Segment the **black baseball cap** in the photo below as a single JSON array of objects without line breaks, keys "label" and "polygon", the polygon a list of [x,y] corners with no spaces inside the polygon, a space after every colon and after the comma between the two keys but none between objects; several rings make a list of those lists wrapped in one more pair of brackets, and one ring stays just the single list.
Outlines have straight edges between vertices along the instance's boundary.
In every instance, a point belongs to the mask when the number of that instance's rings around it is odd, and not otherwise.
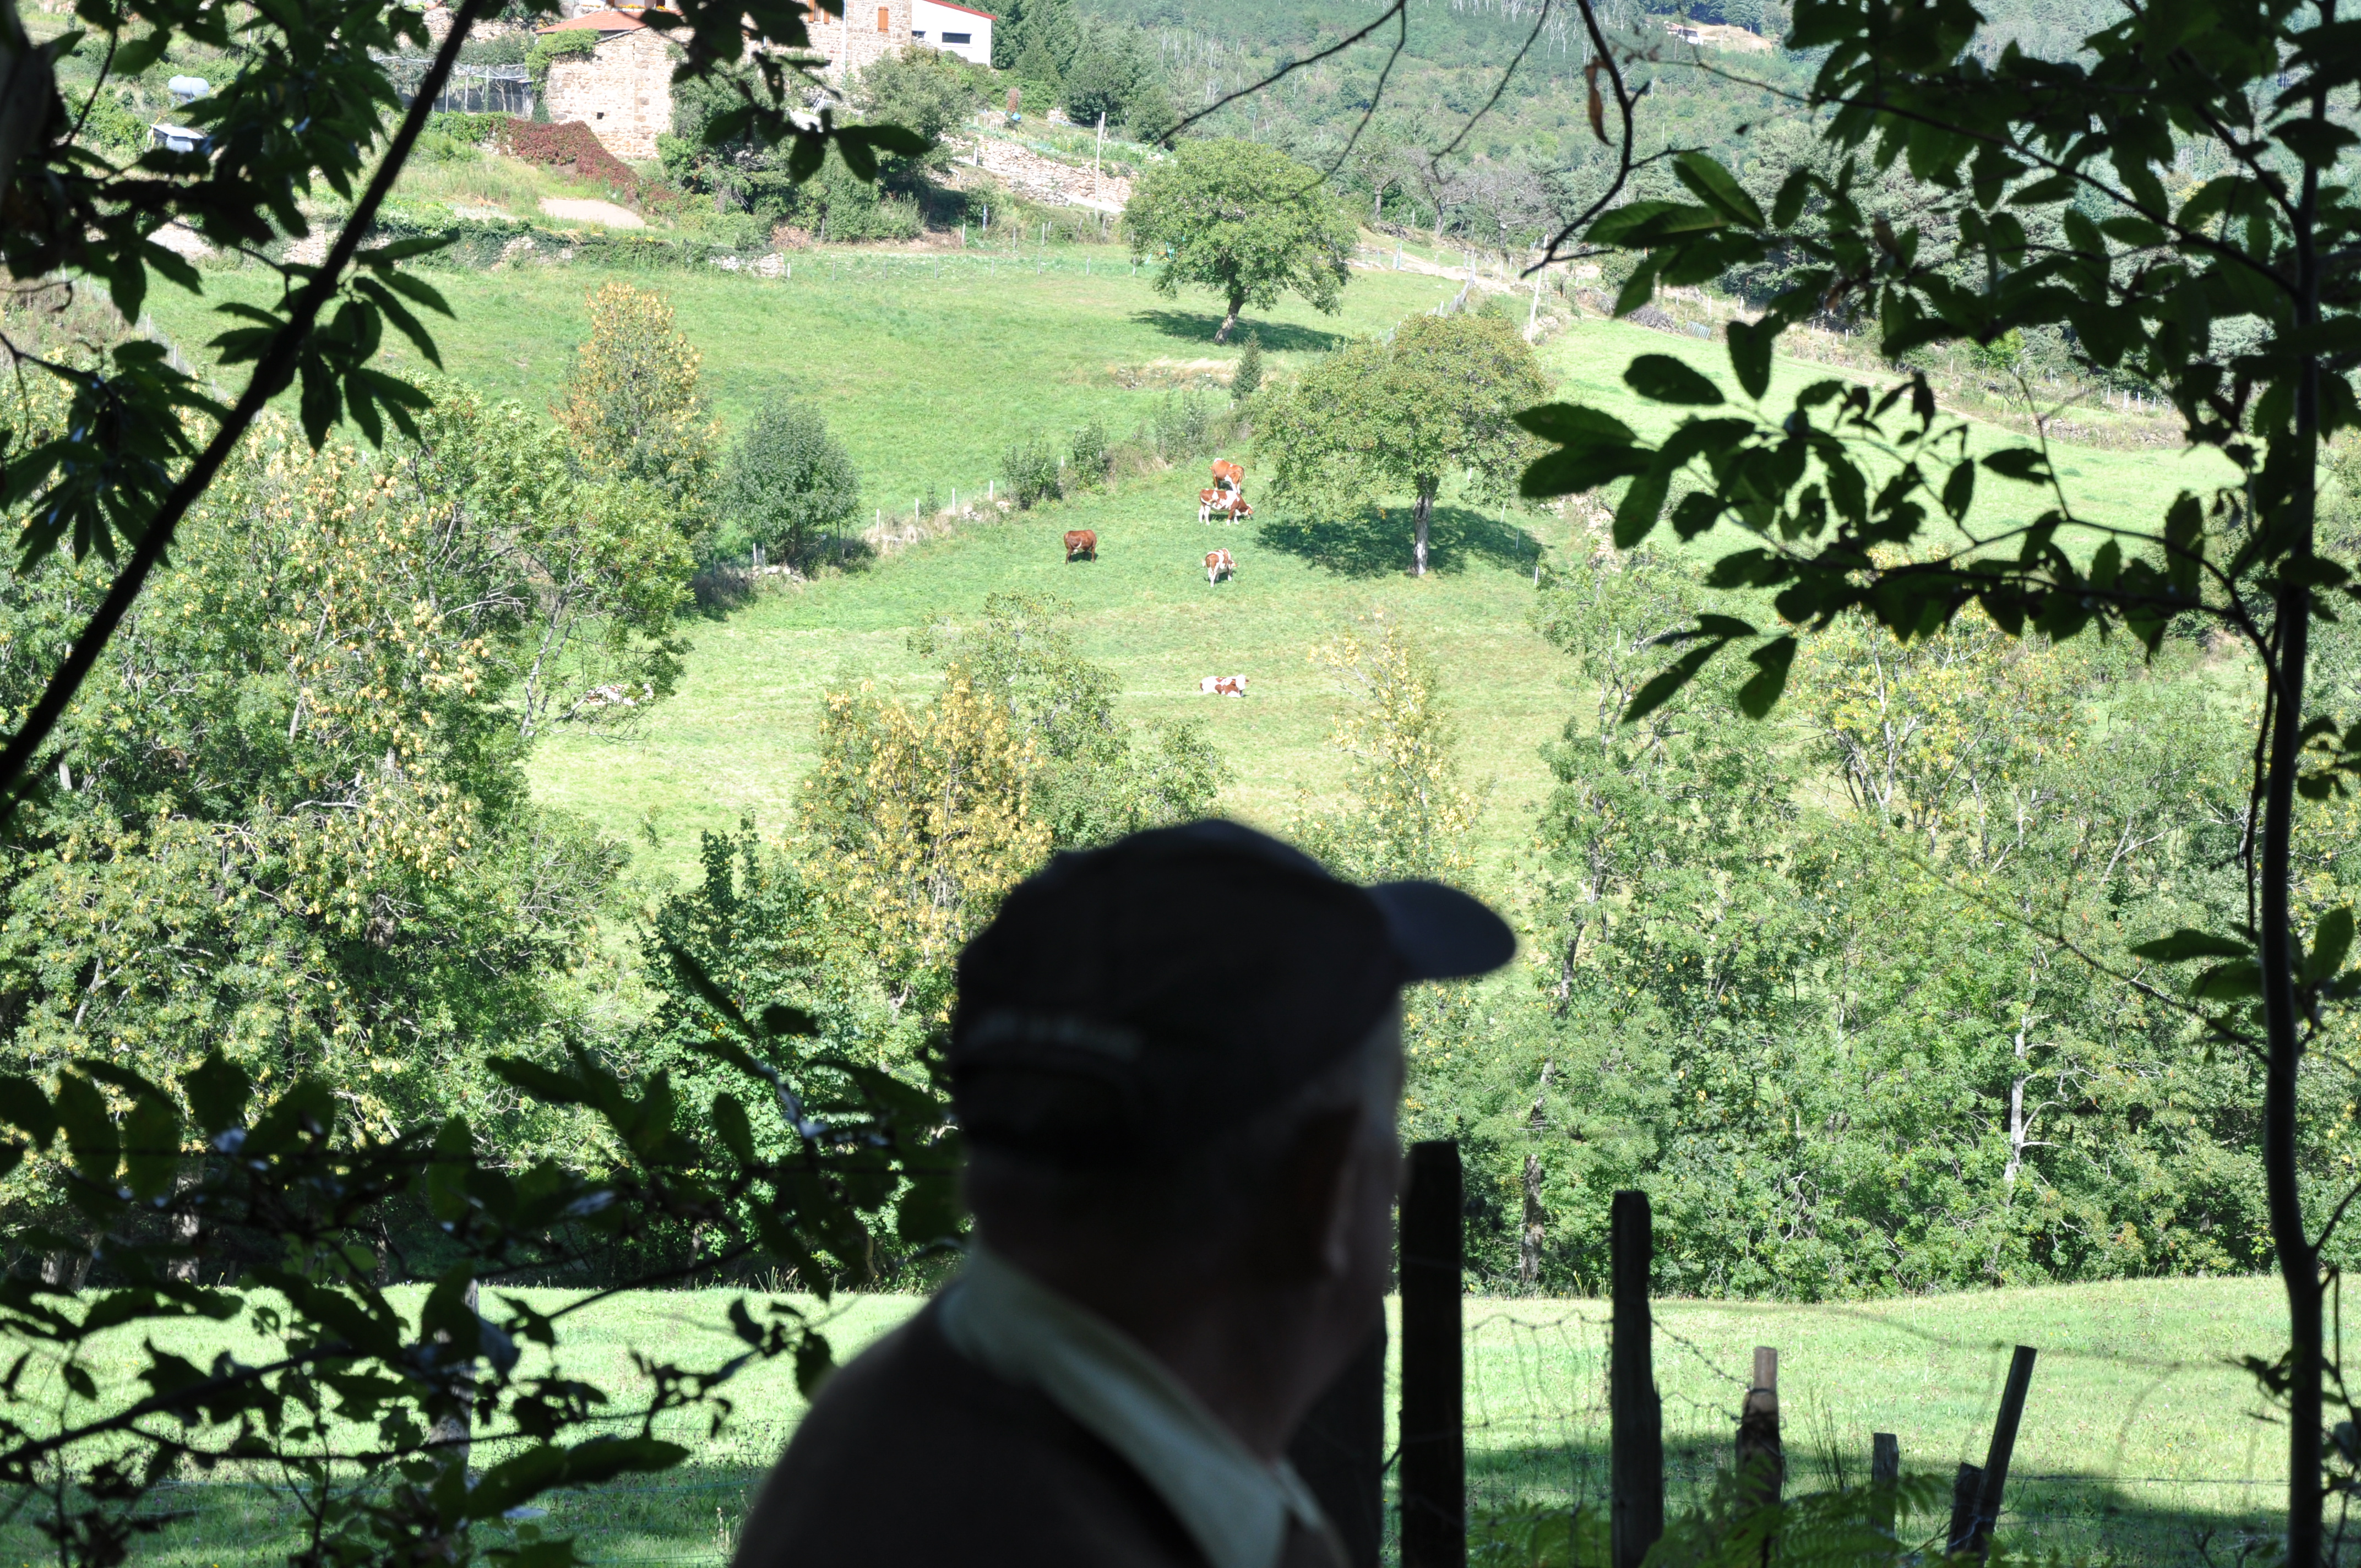
[{"label": "black baseball cap", "polygon": [[1304,852],[1232,821],[1203,821],[1135,834],[1096,850],[1062,853],[1008,895],[995,917],[961,952],[949,1059],[956,1112],[972,1143],[1068,1168],[1115,1168],[1164,1160],[1207,1142],[1313,1079],[1368,1037],[1406,983],[1480,976],[1508,962],[1516,945],[1509,926],[1477,899],[1437,882],[1400,881],[1361,886],[1337,879]]}]

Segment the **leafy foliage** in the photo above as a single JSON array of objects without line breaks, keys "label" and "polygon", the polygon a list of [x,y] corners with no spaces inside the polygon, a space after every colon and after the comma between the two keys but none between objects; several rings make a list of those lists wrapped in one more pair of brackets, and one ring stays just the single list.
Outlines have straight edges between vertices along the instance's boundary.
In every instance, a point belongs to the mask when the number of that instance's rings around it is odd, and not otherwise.
[{"label": "leafy foliage", "polygon": [[1410,316],[1386,339],[1349,345],[1310,367],[1294,386],[1262,400],[1256,412],[1257,455],[1268,468],[1273,499],[1291,508],[1352,514],[1379,494],[1408,489],[1414,495],[1412,575],[1425,575],[1431,513],[1446,475],[1466,474],[1469,498],[1479,502],[1505,498],[1513,478],[1538,449],[1517,423],[1517,411],[1546,393],[1549,382],[1517,330],[1499,316]]},{"label": "leafy foliage", "polygon": [[[1766,714],[1785,691],[1801,638],[1870,619],[1905,644],[1936,636],[1972,606],[2008,636],[2125,632],[2153,658],[2191,617],[2220,628],[2260,665],[2269,695],[2254,743],[2244,908],[2136,950],[2148,962],[2197,964],[2185,1003],[2213,1037],[2264,1065],[2257,1136],[2272,1253],[2289,1292],[2290,1354],[2267,1385],[2289,1408],[2290,1562],[2321,1561],[2324,1386],[2322,1255],[2334,1229],[2304,1197],[2305,1087],[2342,1079],[2342,1055],[2311,1047],[2346,1027],[2350,915],[2343,905],[2306,918],[2297,803],[2334,799],[2361,770],[2361,721],[2343,710],[2340,685],[2313,685],[2313,635],[2350,608],[2352,565],[2323,536],[2319,480],[2327,440],[2361,421],[2342,347],[2354,330],[2353,243],[2361,216],[2337,170],[2356,136],[2330,101],[2361,69],[2350,26],[2332,9],[2216,0],[2164,13],[2135,7],[2084,39],[2070,60],[1982,47],[1980,14],[1963,0],[1806,0],[1796,6],[1790,47],[1824,51],[1809,97],[1837,165],[1798,163],[1767,208],[1719,160],[1694,151],[1671,160],[1685,192],[1606,210],[1586,237],[1633,258],[1617,309],[1637,309],[1654,291],[1787,257],[1763,318],[1729,330],[1730,369],[1746,404],[1642,358],[1626,378],[1644,398],[1691,409],[1657,442],[1580,406],[1539,407],[1526,422],[1560,447],[1528,472],[1528,493],[1549,496],[1623,482],[1613,531],[1620,547],[1641,544],[1666,520],[1683,540],[1727,523],[1744,536],[1708,579],[1775,610],[1784,629],[1708,612],[1679,634],[1689,649],[1625,710],[1638,720],[1732,646],[1752,644],[1739,705]],[[2234,480],[2179,496],[2154,522],[2132,527],[2084,519],[2047,447],[2017,444],[1977,454],[1916,372],[1883,392],[1837,379],[1812,382],[1781,412],[1766,408],[1773,349],[1788,326],[1832,312],[1872,320],[1890,362],[1936,345],[2055,330],[2091,374],[2130,376],[2162,390],[2182,421],[2185,444],[2218,454]],[[1862,162],[1907,169],[1927,197],[1906,224],[1862,210]]]},{"label": "leafy foliage", "polygon": [[1334,314],[1349,275],[1347,263],[1358,231],[1352,218],[1323,189],[1317,172],[1273,148],[1246,141],[1191,141],[1140,176],[1124,215],[1134,256],[1158,264],[1153,284],[1159,293],[1173,297],[1183,284],[1210,289],[1225,302],[1226,314],[1215,341],[1224,341],[1245,308],[1270,309],[1288,291],[1297,292],[1316,309]]},{"label": "leafy foliage", "polygon": [[578,350],[566,384],[566,400],[553,411],[571,444],[576,462],[587,472],[634,479],[653,487],[676,507],[690,508],[702,500],[714,464],[720,431],[700,383],[701,355],[675,327],[673,308],[662,295],[620,280],[608,282],[588,297],[592,335]]},{"label": "leafy foliage", "polygon": [[719,486],[718,509],[721,521],[711,551],[716,556],[735,559],[752,543],[785,565],[804,561],[818,538],[857,516],[861,504],[860,479],[844,447],[829,433],[824,416],[814,407],[778,398],[761,406],[733,448]]}]

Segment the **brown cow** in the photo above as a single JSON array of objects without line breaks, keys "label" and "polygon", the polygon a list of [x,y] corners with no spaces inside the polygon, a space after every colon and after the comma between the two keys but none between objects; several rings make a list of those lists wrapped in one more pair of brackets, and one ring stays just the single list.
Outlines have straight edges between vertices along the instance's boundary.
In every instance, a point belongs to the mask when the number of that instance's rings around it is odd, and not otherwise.
[{"label": "brown cow", "polygon": [[1097,539],[1095,532],[1088,530],[1072,530],[1064,533],[1065,559],[1070,564],[1079,556],[1095,562]]},{"label": "brown cow", "polygon": [[1242,491],[1245,474],[1242,466],[1225,460],[1218,459],[1212,465],[1212,473],[1216,488],[1227,489],[1235,492]]},{"label": "brown cow", "polygon": [[1235,563],[1227,549],[1217,549],[1205,554],[1204,564],[1208,575],[1209,586],[1216,584],[1224,577],[1235,577]]}]

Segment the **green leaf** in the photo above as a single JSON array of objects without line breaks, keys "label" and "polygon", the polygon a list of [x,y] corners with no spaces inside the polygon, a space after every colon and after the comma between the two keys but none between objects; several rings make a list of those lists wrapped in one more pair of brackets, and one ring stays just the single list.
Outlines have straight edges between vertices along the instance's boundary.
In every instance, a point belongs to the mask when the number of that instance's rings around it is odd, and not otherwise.
[{"label": "green leaf", "polygon": [[2253,959],[2242,959],[2219,965],[2200,973],[2191,984],[2191,993],[2193,998],[2205,1001],[2231,1001],[2258,997],[2261,993],[2261,978],[2259,967]]},{"label": "green leaf", "polygon": [[1612,539],[1618,550],[1631,550],[1645,539],[1658,522],[1669,488],[1669,475],[1658,465],[1634,478],[1618,508],[1612,522]]},{"label": "green leaf", "polygon": [[63,1127],[74,1166],[86,1179],[111,1186],[116,1172],[120,1150],[115,1128],[103,1095],[89,1078],[69,1072],[60,1076],[55,1103],[59,1119]]},{"label": "green leaf", "polygon": [[1784,229],[1792,227],[1800,216],[1812,189],[1812,179],[1809,169],[1799,167],[1791,170],[1775,197],[1772,218],[1773,226]]},{"label": "green leaf", "polygon": [[2235,959],[2251,957],[2254,951],[2253,943],[2183,927],[2165,937],[2135,946],[2130,950],[2134,957],[2158,962],[2177,962],[2201,958]]},{"label": "green leaf", "polygon": [[2037,449],[2020,447],[2004,449],[1988,455],[1982,460],[1985,468],[2004,477],[2037,485],[2048,484],[2049,477],[2045,456]]},{"label": "green leaf", "polygon": [[1513,415],[1516,423],[1537,436],[1566,445],[1588,440],[1630,444],[1638,439],[1630,428],[1609,415],[1582,405],[1550,403],[1525,409]]},{"label": "green leaf", "polygon": [[1758,204],[1721,163],[1700,152],[1684,152],[1675,159],[1675,174],[1686,187],[1732,223],[1753,228],[1765,227],[1765,219]]},{"label": "green leaf", "polygon": [[761,1020],[763,1030],[773,1037],[816,1036],[819,1032],[818,1025],[810,1014],[802,1009],[776,1003],[766,1005],[761,1012]]},{"label": "green leaf", "polygon": [[162,59],[171,37],[169,30],[159,29],[140,38],[121,42],[115,48],[109,65],[109,72],[117,78],[126,79],[137,76]]},{"label": "green leaf", "polygon": [[1520,481],[1521,493],[1533,499],[1584,493],[1614,480],[1642,473],[1652,465],[1652,454],[1638,446],[1620,446],[1604,442],[1579,447],[1571,447],[1542,456],[1527,467]]},{"label": "green leaf", "polygon": [[1649,354],[1637,356],[1627,367],[1623,379],[1634,391],[1653,401],[1687,406],[1711,406],[1724,402],[1723,393],[1712,381],[1685,362],[1669,355]]},{"label": "green leaf", "polygon": [[1964,520],[1971,503],[1976,472],[1975,460],[1964,458],[1954,466],[1946,480],[1942,493],[1942,503],[1946,511],[1955,520]]},{"label": "green leaf", "polygon": [[578,1080],[521,1058],[497,1057],[486,1062],[490,1072],[530,1096],[548,1103],[596,1105],[597,1100]]},{"label": "green leaf", "polygon": [[153,1200],[171,1189],[181,1160],[181,1119],[175,1108],[159,1094],[137,1098],[125,1124],[125,1180],[135,1197],[144,1201]]},{"label": "green leaf", "polygon": [[226,1058],[217,1047],[196,1068],[183,1077],[181,1086],[200,1130],[209,1137],[242,1124],[247,1103],[251,1094],[252,1080],[243,1068]]},{"label": "green leaf", "polygon": [[1737,697],[1741,709],[1748,717],[1760,719],[1767,715],[1782,696],[1798,644],[1795,635],[1781,637],[1752,652],[1748,659],[1758,666],[1758,673],[1742,685]]},{"label": "green leaf", "polygon": [[726,1091],[715,1093],[711,1105],[711,1121],[717,1135],[741,1165],[752,1165],[755,1157],[750,1120],[744,1105],[736,1096]]},{"label": "green leaf", "polygon": [[27,1134],[41,1149],[47,1149],[59,1128],[59,1118],[49,1100],[34,1080],[19,1074],[0,1075],[0,1120]]},{"label": "green leaf", "polygon": [[1773,352],[1780,329],[1775,318],[1766,317],[1752,323],[1732,320],[1726,329],[1728,350],[1737,381],[1749,398],[1758,400],[1766,394],[1770,384]]},{"label": "green leaf", "polygon": [[1678,693],[1727,642],[1728,639],[1718,639],[1694,649],[1643,685],[1626,707],[1620,722],[1628,726],[1643,718]]},{"label": "green leaf", "polygon": [[2351,948],[2355,934],[2355,918],[2352,905],[2340,905],[2322,917],[2305,959],[2301,979],[2306,984],[2317,984],[2334,977],[2342,968]]}]

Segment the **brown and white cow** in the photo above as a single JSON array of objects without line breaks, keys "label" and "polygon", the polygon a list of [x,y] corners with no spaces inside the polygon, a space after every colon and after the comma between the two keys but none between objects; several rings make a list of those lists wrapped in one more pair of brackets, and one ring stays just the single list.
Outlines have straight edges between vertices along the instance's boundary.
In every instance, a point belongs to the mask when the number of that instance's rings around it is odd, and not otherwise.
[{"label": "brown and white cow", "polygon": [[1235,491],[1217,489],[1204,489],[1200,492],[1200,523],[1204,523],[1218,516],[1232,523],[1252,515],[1252,510],[1241,495]]},{"label": "brown and white cow", "polygon": [[1246,694],[1246,677],[1241,674],[1228,676],[1211,676],[1203,678],[1200,685],[1201,695],[1234,696],[1242,696]]},{"label": "brown and white cow", "polygon": [[1093,530],[1072,530],[1064,533],[1065,559],[1070,564],[1079,557],[1095,561],[1097,539]]},{"label": "brown and white cow", "polygon": [[1216,489],[1226,489],[1233,492],[1242,492],[1245,473],[1242,466],[1218,458],[1212,466],[1212,473]]},{"label": "brown and white cow", "polygon": [[1225,577],[1235,577],[1235,564],[1232,555],[1226,549],[1218,548],[1206,554],[1202,559],[1208,575],[1209,586],[1216,584]]}]

